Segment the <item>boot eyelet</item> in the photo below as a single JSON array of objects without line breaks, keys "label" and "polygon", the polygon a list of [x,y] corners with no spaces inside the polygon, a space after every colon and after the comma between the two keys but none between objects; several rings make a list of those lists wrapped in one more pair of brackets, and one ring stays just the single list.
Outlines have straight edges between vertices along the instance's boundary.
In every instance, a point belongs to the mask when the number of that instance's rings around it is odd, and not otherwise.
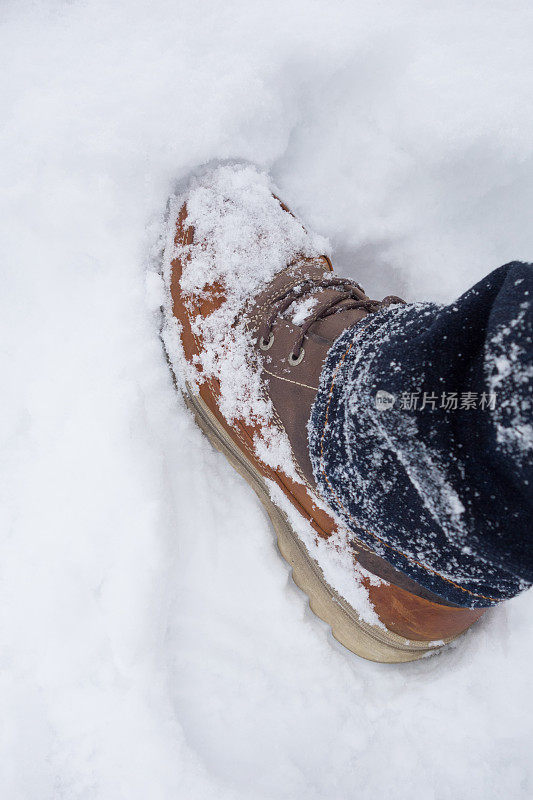
[{"label": "boot eyelet", "polygon": [[292,351],[289,355],[288,360],[290,364],[294,366],[299,364],[303,360],[305,353],[305,352],[304,348],[301,348],[299,354],[296,356]]},{"label": "boot eyelet", "polygon": [[274,334],[272,333],[271,332],[269,338],[266,342],[263,336],[261,338],[259,342],[259,346],[262,351],[266,351],[270,349],[274,341]]}]

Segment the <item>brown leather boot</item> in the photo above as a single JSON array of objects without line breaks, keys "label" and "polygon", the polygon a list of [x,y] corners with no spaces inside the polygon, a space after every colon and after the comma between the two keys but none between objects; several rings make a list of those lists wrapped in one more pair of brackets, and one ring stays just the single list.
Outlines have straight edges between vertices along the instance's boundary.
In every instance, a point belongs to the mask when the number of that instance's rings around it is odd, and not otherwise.
[{"label": "brown leather boot", "polygon": [[308,232],[273,193],[267,177],[249,165],[223,164],[200,171],[169,202],[167,239],[162,270],[169,293],[164,310],[163,341],[177,382],[200,427],[255,490],[269,514],[277,534],[280,551],[292,567],[294,580],[308,595],[312,610],[330,625],[334,636],[350,650],[368,659],[389,663],[414,660],[456,638],[484,612],[458,607],[427,591],[376,555],[339,524],[332,511],[318,498],[308,450],[307,427],[324,360],[333,342],[348,327],[400,298],[390,297],[380,302],[370,300],[357,283],[334,275],[329,257],[323,254],[324,242]]}]

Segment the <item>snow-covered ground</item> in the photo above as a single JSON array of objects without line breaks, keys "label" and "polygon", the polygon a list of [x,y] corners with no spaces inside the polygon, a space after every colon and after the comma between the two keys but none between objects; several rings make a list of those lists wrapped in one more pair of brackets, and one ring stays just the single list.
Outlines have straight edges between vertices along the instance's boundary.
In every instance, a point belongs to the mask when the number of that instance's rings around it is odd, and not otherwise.
[{"label": "snow-covered ground", "polygon": [[533,794],[531,661],[533,657],[533,593],[496,608],[452,650],[414,664],[390,666],[367,663],[342,649],[309,610],[277,553],[266,515],[251,492],[195,428],[175,393],[158,336],[158,296],[145,276],[150,250],[171,185],[197,164],[212,158],[245,157],[271,170],[284,198],[317,231],[330,237],[338,270],[360,280],[372,297],[394,292],[412,299],[450,300],[496,265],[532,256],[532,7],[528,0],[423,2],[304,1],[100,0],[62,3],[3,0],[0,29],[2,120],[1,131],[2,381],[0,508],[0,793],[1,799],[205,800],[421,798],[428,800],[528,798]]}]

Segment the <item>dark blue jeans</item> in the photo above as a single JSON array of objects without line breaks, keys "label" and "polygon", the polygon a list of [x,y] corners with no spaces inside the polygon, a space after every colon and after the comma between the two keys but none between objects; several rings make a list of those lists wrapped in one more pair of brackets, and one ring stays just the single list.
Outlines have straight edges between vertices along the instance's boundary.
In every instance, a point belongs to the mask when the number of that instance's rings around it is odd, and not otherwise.
[{"label": "dark blue jeans", "polygon": [[498,268],[449,306],[421,303],[394,306],[367,317],[347,331],[335,342],[327,357],[309,424],[309,440],[312,464],[320,493],[354,535],[415,581],[449,601],[462,606],[484,607],[513,596],[533,583],[533,313],[533,265],[514,262]]}]

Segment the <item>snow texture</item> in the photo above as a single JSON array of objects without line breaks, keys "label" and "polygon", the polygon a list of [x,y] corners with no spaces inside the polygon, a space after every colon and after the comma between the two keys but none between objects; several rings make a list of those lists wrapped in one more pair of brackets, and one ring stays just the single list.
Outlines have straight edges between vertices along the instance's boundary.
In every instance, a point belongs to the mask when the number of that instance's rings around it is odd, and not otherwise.
[{"label": "snow texture", "polygon": [[374,607],[369,598],[369,593],[362,583],[364,577],[368,578],[372,585],[378,585],[384,582],[378,577],[373,575],[358,564],[354,565],[354,561],[349,543],[352,538],[348,530],[339,526],[329,539],[325,540],[317,535],[308,521],[299,514],[286,496],[272,480],[266,480],[271,498],[286,516],[291,526],[305,546],[308,552],[320,566],[324,577],[328,584],[358,612],[360,618],[369,624],[386,629],[376,613]]},{"label": "snow texture", "polygon": [[523,341],[516,341],[513,337],[513,330],[523,326],[528,305],[526,301],[517,308],[516,316],[506,325],[502,325],[486,346],[485,359],[485,368],[491,393],[500,395],[500,402],[494,411],[497,440],[505,452],[519,464],[523,463],[533,449],[533,410],[530,396],[526,395],[524,388],[532,383],[533,375],[533,365],[528,363]]},{"label": "snow texture", "polygon": [[317,297],[309,297],[302,300],[298,300],[293,302],[286,311],[285,315],[290,317],[293,325],[297,326],[301,326],[311,314],[318,301]]},{"label": "snow texture", "polygon": [[532,66],[530,2],[310,2],[186,2],[123,0],[80,2],[5,0],[2,6],[2,260],[0,614],[0,796],[8,800],[301,800],[374,800],[378,798],[449,800],[529,799],[533,793],[531,664],[533,595],[525,594],[491,611],[458,645],[422,662],[395,666],[368,663],[346,652],[310,612],[276,551],[268,519],[252,492],[198,431],[175,392],[159,339],[162,288],[156,272],[145,274],[150,248],[175,181],[210,158],[245,158],[271,171],[285,201],[314,229],[330,237],[336,267],[378,297],[391,292],[412,300],[451,301],[494,267],[514,259],[531,260]]},{"label": "snow texture", "polygon": [[[197,389],[199,383],[214,377],[220,386],[219,408],[229,423],[240,420],[259,429],[254,441],[256,452],[265,463],[301,483],[286,434],[274,424],[274,408],[262,385],[260,357],[254,347],[255,341],[246,324],[245,308],[272,280],[279,272],[300,258],[318,256],[330,247],[322,237],[309,233],[295,217],[283,210],[275,194],[276,189],[267,175],[252,165],[236,162],[209,166],[190,178],[183,193],[178,192],[171,199],[162,241],[164,246],[162,272],[165,284],[163,340],[170,359],[175,359],[176,378]],[[184,266],[179,282],[193,333],[202,343],[201,351],[190,364],[185,358],[179,335],[179,325],[174,318],[171,294],[172,262],[178,257]],[[176,219],[185,202],[187,210],[184,226],[194,226],[195,238],[191,245],[175,244]],[[218,299],[218,306],[208,314],[197,314],[198,299],[209,295]]]}]

